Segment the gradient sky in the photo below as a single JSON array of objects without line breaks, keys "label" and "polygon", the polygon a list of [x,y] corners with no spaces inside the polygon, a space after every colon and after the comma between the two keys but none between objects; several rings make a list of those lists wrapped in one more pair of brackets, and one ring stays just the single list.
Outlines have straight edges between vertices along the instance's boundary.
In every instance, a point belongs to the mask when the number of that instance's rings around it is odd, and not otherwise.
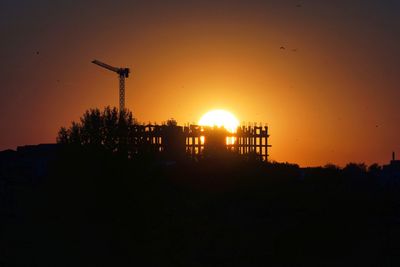
[{"label": "gradient sky", "polygon": [[54,142],[58,129],[78,119],[88,107],[118,106],[118,76],[89,63],[95,58],[115,66],[128,66],[134,74],[127,80],[126,104],[139,121],[160,123],[172,117],[181,124],[198,121],[203,114],[212,109],[220,108],[233,112],[240,121],[269,123],[272,147],[269,154],[272,160],[293,162],[305,166],[323,165],[329,162],[342,165],[348,162],[388,163],[392,151],[400,152],[400,0],[377,0],[293,1],[289,0],[253,1],[218,0],[184,1],[144,1],[1,0],[0,5],[0,150],[14,148],[19,145]]}]

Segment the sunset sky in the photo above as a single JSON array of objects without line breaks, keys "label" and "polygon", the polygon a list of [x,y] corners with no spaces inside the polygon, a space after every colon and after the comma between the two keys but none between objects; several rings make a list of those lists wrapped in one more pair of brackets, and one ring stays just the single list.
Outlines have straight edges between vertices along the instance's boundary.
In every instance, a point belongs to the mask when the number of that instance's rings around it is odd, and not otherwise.
[{"label": "sunset sky", "polygon": [[1,0],[0,6],[0,150],[15,149],[18,145],[54,142],[59,128],[79,119],[85,110],[92,107],[118,106],[118,76],[91,64],[92,59],[98,59],[111,65],[131,68],[132,74],[126,81],[126,105],[140,122],[162,122],[174,117],[180,124],[197,122],[203,114],[212,109],[224,109],[233,112],[240,122],[268,123],[271,136],[270,160],[298,163],[302,166],[314,166],[329,163],[343,165],[349,162],[386,163],[390,160],[392,151],[400,152],[400,0],[369,0],[301,1],[283,0],[257,1],[213,0],[186,1],[148,0],[139,1]]}]

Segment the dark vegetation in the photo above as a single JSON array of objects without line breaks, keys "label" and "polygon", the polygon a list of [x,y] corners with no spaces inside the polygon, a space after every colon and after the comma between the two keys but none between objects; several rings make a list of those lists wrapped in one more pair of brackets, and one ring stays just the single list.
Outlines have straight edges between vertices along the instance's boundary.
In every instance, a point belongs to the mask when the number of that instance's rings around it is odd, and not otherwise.
[{"label": "dark vegetation", "polygon": [[[80,126],[74,123],[71,129],[61,129],[58,140],[64,143],[46,176],[35,182],[8,182],[2,195],[0,254],[0,266],[311,266],[398,266],[400,259],[398,242],[400,235],[400,205],[399,186],[394,179],[386,176],[379,165],[350,164],[342,169],[330,164],[322,168],[302,169],[292,164],[272,163],[268,164],[227,154],[198,161],[183,160],[170,164],[143,156],[128,158],[124,147],[129,126],[134,121],[128,112],[123,126],[111,133],[87,112]],[[106,115],[115,126],[120,119],[111,110],[106,110]],[[71,142],[80,137],[81,145]],[[105,136],[98,136],[99,130]]]}]

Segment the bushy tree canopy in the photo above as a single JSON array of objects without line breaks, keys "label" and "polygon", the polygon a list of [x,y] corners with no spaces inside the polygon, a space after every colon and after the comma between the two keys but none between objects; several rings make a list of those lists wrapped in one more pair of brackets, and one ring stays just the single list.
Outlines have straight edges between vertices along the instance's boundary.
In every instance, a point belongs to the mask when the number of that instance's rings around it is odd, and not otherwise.
[{"label": "bushy tree canopy", "polygon": [[129,140],[132,138],[136,122],[130,111],[126,110],[120,112],[115,108],[107,107],[102,112],[98,108],[87,110],[80,119],[80,122],[73,122],[69,129],[63,127],[59,130],[57,138],[57,143],[62,144],[72,144],[86,146],[84,145],[103,146],[106,150],[114,152],[126,150],[126,149],[129,144]]}]

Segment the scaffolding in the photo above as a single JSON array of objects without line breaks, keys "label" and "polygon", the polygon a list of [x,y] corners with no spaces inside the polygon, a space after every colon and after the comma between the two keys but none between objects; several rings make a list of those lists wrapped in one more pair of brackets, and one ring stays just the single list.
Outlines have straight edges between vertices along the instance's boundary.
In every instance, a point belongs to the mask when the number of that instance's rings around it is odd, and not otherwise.
[{"label": "scaffolding", "polygon": [[149,124],[147,125],[135,125],[133,131],[132,145],[134,154],[144,152],[142,151],[165,153],[173,157],[188,156],[192,158],[201,158],[206,150],[224,150],[233,152],[242,155],[246,155],[256,157],[262,161],[268,162],[268,148],[272,146],[268,144],[269,133],[268,135],[268,126],[240,126],[235,133],[230,133],[224,129],[207,127],[197,125],[179,126],[157,125]]}]

